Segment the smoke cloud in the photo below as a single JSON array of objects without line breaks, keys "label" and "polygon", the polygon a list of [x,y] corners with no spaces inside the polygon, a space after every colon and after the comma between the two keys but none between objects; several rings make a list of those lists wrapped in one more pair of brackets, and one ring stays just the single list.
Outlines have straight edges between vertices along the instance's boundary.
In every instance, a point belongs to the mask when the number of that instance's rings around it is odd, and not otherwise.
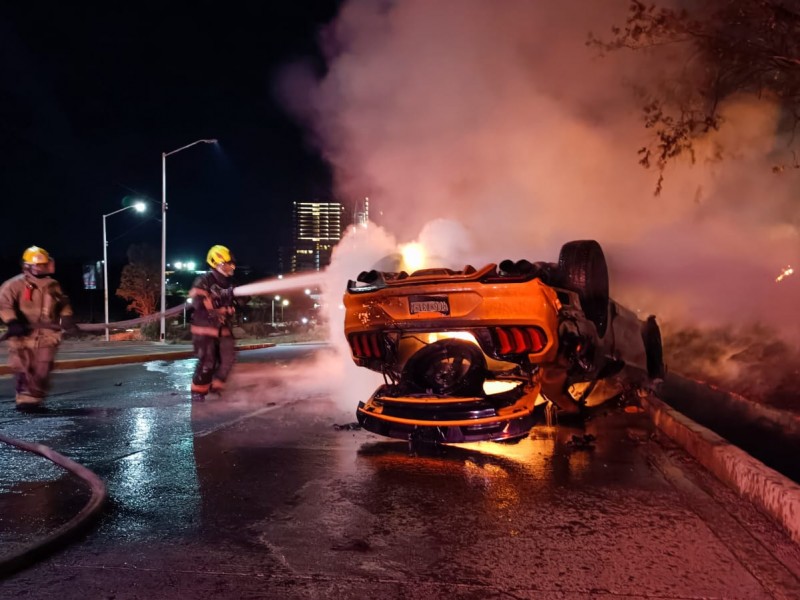
[{"label": "smoke cloud", "polygon": [[318,80],[298,66],[286,73],[283,89],[288,104],[308,126],[334,170],[340,199],[369,198],[377,219],[403,243],[417,239],[430,222],[443,219],[458,223],[470,235],[469,245],[457,236],[459,263],[497,261],[506,258],[555,260],[561,243],[572,239],[595,238],[605,247],[611,267],[613,292],[620,300],[642,311],[709,324],[737,320],[773,322],[783,328],[797,328],[798,280],[773,281],[786,265],[800,263],[799,218],[792,177],[774,175],[768,153],[782,143],[776,134],[779,112],[769,100],[744,97],[727,101],[725,127],[699,144],[697,164],[676,164],[668,168],[665,191],[654,197],[656,174],[638,166],[636,151],[648,141],[639,106],[628,86],[679,67],[683,58],[672,49],[669,62],[654,62],[643,54],[621,52],[602,57],[585,44],[589,31],[602,35],[623,20],[627,2],[507,0],[500,5],[476,0],[407,0],[399,3],[351,0],[320,38],[328,60],[328,72]]},{"label": "smoke cloud", "polygon": [[[774,281],[786,265],[800,266],[800,220],[794,174],[773,174],[770,154],[785,143],[778,132],[779,110],[768,98],[729,97],[723,106],[724,126],[697,143],[697,161],[670,164],[661,196],[654,196],[657,173],[640,167],[636,151],[650,140],[630,84],[645,85],[654,77],[679,72],[686,59],[681,48],[670,48],[655,60],[644,53],[620,52],[601,57],[585,43],[589,32],[602,36],[623,21],[628,2],[506,0],[502,3],[468,0],[382,2],[350,0],[319,38],[327,59],[327,72],[319,78],[301,64],[287,69],[280,88],[287,105],[308,128],[316,144],[334,168],[338,198],[349,202],[369,195],[373,219],[386,228],[383,252],[397,252],[397,245],[424,239],[445,266],[480,265],[505,259],[556,260],[561,243],[575,239],[596,239],[603,245],[610,266],[612,296],[643,315],[656,313],[662,321],[710,328],[764,322],[794,339],[800,331],[800,275]],[[352,240],[344,240],[359,263],[339,272],[341,285],[374,263]]]}]

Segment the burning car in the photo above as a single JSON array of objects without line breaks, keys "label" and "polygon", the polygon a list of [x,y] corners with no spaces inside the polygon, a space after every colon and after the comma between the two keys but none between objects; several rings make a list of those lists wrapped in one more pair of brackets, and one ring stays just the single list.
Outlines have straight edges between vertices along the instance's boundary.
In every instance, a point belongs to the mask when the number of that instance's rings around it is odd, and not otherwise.
[{"label": "burning car", "polygon": [[367,401],[358,403],[357,418],[362,427],[380,435],[411,440],[417,438],[448,443],[511,439],[526,436],[534,423],[534,408],[549,401],[558,413],[580,414],[587,408],[617,396],[624,382],[639,385],[664,376],[660,331],[653,315],[642,321],[632,312],[609,298],[609,276],[602,248],[595,240],[564,243],[557,263],[507,260],[478,269],[468,265],[459,271],[443,268],[427,268],[410,272],[367,271],[348,283],[344,298],[346,335],[355,364],[383,374],[384,382]]}]

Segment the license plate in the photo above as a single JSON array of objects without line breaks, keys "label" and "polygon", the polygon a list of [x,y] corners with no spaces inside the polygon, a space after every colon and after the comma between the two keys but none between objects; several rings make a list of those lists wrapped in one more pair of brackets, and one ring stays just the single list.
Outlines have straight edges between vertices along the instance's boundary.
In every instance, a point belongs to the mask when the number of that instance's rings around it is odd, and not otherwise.
[{"label": "license plate", "polygon": [[409,296],[409,306],[410,314],[414,314],[426,312],[436,312],[445,315],[450,315],[450,308],[448,296]]}]

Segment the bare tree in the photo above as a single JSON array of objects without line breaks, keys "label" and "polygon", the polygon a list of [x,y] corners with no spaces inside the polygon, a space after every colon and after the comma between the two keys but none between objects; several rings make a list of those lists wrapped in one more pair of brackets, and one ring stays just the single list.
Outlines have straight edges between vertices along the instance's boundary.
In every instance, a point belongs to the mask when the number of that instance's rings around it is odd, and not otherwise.
[{"label": "bare tree", "polygon": [[[656,194],[661,192],[665,166],[678,156],[687,155],[694,162],[693,142],[701,135],[719,128],[724,123],[719,111],[722,101],[731,96],[744,93],[774,99],[783,110],[782,129],[789,134],[788,155],[792,156],[790,167],[800,168],[793,149],[795,132],[800,116],[800,2],[796,0],[715,0],[666,2],[662,0],[650,5],[638,0],[631,0],[625,26],[611,28],[611,39],[599,39],[590,34],[588,43],[604,52],[625,49],[656,52],[670,45],[685,45],[687,59],[680,69],[649,88],[636,89],[642,98],[645,127],[654,131],[653,142],[639,150],[640,162],[645,168],[655,167],[659,172]],[[787,165],[779,160],[773,169],[781,172]]]},{"label": "bare tree", "polygon": [[145,244],[138,245],[134,244],[129,248],[128,253],[129,264],[122,269],[120,286],[115,294],[129,301],[127,309],[143,316],[155,313],[160,296],[160,279],[161,275],[160,260],[153,248]]}]

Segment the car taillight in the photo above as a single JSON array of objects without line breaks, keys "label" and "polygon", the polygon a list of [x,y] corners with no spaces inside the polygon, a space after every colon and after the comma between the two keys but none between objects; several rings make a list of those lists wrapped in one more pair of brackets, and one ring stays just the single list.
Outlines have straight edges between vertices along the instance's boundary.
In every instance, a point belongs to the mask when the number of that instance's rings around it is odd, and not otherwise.
[{"label": "car taillight", "polygon": [[499,355],[522,354],[536,353],[542,351],[546,345],[547,339],[543,331],[537,327],[497,327],[493,329],[496,342],[496,348]]},{"label": "car taillight", "polygon": [[358,358],[382,358],[384,351],[382,336],[380,333],[373,332],[369,333],[358,333],[351,335],[349,341],[353,355]]}]

